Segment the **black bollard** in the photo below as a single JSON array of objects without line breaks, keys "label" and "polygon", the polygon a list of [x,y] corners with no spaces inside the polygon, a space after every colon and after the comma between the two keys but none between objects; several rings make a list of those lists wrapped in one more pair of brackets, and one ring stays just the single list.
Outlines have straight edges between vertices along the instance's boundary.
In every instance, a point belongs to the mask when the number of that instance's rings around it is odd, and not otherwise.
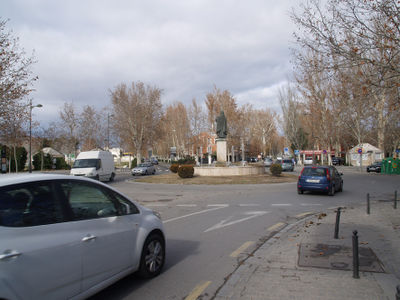
[{"label": "black bollard", "polygon": [[352,241],[353,247],[353,278],[357,278],[356,279],[360,278],[359,275],[359,263],[358,244],[358,233],[356,229],[355,231],[353,231]]},{"label": "black bollard", "polygon": [[370,214],[370,196],[368,192],[367,195],[367,214]]},{"label": "black bollard", "polygon": [[340,206],[337,210],[336,221],[335,226],[334,239],[338,239],[339,226],[340,220],[341,208]]},{"label": "black bollard", "polygon": [[395,190],[394,197],[394,209],[397,209],[397,190]]},{"label": "black bollard", "polygon": [[397,285],[396,289],[397,291],[396,296],[396,300],[400,300],[400,285]]}]

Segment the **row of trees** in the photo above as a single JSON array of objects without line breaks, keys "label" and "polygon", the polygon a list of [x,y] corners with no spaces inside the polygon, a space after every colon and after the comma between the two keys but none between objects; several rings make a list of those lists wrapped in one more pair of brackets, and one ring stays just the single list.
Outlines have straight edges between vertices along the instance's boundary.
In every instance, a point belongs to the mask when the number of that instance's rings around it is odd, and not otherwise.
[{"label": "row of trees", "polygon": [[139,82],[133,82],[129,85],[121,84],[110,91],[111,105],[98,112],[94,107],[86,106],[81,110],[75,107],[73,103],[65,103],[60,112],[60,121],[51,125],[47,131],[43,131],[48,140],[52,140],[55,148],[60,149],[66,153],[72,153],[78,149],[85,151],[95,148],[107,148],[111,139],[111,145],[120,145],[125,151],[134,152],[139,160],[143,154],[147,155],[149,148],[159,156],[169,157],[171,147],[176,147],[178,157],[196,154],[200,145],[205,146],[202,140],[202,132],[212,136],[215,132],[215,119],[222,108],[227,116],[229,130],[228,143],[238,150],[242,143],[246,145],[246,149],[252,156],[261,153],[274,155],[280,152],[284,143],[283,138],[278,135],[277,124],[278,117],[276,113],[269,110],[257,110],[248,105],[239,108],[234,97],[227,91],[221,91],[215,87],[213,91],[206,95],[205,105],[201,105],[194,98],[188,107],[181,102],[175,102],[163,108],[161,101],[162,92],[159,88]]},{"label": "row of trees", "polygon": [[286,137],[295,148],[299,149],[317,147],[328,150],[332,148],[338,149],[342,147],[346,149],[359,143],[369,142],[377,146],[388,154],[392,154],[400,145],[400,19],[398,0],[328,0],[324,6],[319,0],[312,0],[305,3],[299,13],[292,13],[292,19],[299,28],[295,35],[298,47],[293,51],[295,64],[294,83],[281,91],[279,96],[283,110],[284,128]]}]

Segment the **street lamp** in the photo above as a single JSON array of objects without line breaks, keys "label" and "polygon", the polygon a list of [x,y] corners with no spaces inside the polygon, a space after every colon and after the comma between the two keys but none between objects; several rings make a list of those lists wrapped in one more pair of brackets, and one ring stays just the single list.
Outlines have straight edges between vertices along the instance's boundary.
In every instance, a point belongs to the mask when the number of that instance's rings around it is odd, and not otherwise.
[{"label": "street lamp", "polygon": [[41,104],[33,105],[32,104],[32,100],[30,100],[29,107],[29,119],[30,123],[29,132],[29,173],[32,173],[32,112],[33,108],[37,107],[39,108],[43,106]]}]

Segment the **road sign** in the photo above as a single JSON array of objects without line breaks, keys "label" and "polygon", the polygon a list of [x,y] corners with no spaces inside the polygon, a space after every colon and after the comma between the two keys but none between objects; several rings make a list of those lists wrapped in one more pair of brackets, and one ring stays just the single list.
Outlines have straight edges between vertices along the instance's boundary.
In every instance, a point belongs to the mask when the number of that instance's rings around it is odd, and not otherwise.
[{"label": "road sign", "polygon": [[362,154],[362,148],[359,148],[358,151],[359,154]]},{"label": "road sign", "polygon": [[297,155],[301,154],[300,153],[300,151],[298,150],[294,150],[294,154]]},{"label": "road sign", "polygon": [[289,148],[287,147],[284,148],[284,152],[285,154],[289,153]]},{"label": "road sign", "polygon": [[323,154],[327,154],[327,150],[323,150]]}]

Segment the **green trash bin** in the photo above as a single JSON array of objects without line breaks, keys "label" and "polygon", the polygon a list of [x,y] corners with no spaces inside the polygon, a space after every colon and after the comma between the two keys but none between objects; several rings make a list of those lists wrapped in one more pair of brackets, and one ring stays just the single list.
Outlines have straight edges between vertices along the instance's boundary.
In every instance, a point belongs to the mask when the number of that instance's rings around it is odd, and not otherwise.
[{"label": "green trash bin", "polygon": [[400,159],[391,157],[389,157],[382,160],[382,173],[387,174],[399,174],[400,176]]}]

